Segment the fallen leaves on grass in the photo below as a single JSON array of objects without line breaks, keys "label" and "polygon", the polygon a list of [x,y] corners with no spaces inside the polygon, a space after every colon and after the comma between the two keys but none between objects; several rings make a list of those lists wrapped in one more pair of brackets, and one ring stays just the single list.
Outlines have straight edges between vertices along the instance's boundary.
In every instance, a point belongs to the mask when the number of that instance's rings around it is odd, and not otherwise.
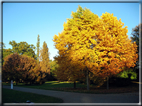
[{"label": "fallen leaves on grass", "polygon": [[138,86],[135,86],[131,87],[113,87],[109,89],[106,89],[106,87],[98,88],[90,88],[89,92],[86,88],[75,88],[77,89],[71,88],[66,88],[68,87],[64,88],[50,88],[54,90],[65,91],[72,92],[87,93],[94,93],[99,94],[97,93],[102,94],[106,94],[111,93],[109,94],[114,93],[128,93],[135,92],[139,92],[139,87]]}]

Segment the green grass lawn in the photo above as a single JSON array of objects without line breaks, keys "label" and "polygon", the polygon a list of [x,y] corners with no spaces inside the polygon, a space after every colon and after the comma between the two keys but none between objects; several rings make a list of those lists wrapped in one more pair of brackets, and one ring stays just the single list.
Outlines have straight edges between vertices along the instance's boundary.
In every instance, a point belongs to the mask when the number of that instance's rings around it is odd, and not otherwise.
[{"label": "green grass lawn", "polygon": [[2,91],[2,102],[5,103],[26,103],[27,100],[30,100],[31,102],[38,103],[63,103],[63,100],[58,98],[47,96],[36,94],[23,92],[21,91],[17,91],[9,89],[7,89],[3,88]]},{"label": "green grass lawn", "polygon": [[[73,83],[71,82],[66,81],[64,82],[52,81],[48,81],[44,84],[40,85],[27,85],[20,83],[19,82],[17,86],[22,87],[33,88],[40,89],[51,90],[64,91],[71,92],[86,93],[104,94],[111,93],[119,93],[134,92],[138,92],[139,88],[138,84],[133,85],[124,87],[109,87],[109,90],[106,89],[106,87],[95,88],[97,87],[94,85],[90,85],[90,89],[88,92],[86,85],[87,84],[84,84],[76,83],[76,89],[73,88]],[[3,85],[11,85],[9,84],[3,83]],[[16,86],[15,84],[14,82],[14,86]]]},{"label": "green grass lawn", "polygon": [[[56,88],[73,88],[74,86],[72,82],[64,81],[65,82],[52,81],[48,81],[43,84],[41,85],[26,85],[23,83],[18,83],[17,87],[18,86],[31,88],[43,89],[48,90]],[[82,88],[87,87],[85,86],[87,85],[83,84],[76,83],[76,87],[78,88]],[[10,83],[5,84],[7,83],[3,83],[3,85],[10,85]],[[14,85],[15,86],[16,86],[15,82]]]}]

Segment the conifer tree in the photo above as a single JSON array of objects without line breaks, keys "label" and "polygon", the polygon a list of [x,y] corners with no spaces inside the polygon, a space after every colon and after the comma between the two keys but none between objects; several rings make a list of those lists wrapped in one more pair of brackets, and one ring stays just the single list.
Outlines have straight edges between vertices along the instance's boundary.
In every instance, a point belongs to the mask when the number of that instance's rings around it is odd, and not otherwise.
[{"label": "conifer tree", "polygon": [[42,73],[44,72],[45,74],[43,75],[43,79],[47,74],[49,77],[50,72],[50,68],[49,57],[49,53],[47,45],[45,41],[43,42],[43,46],[41,50],[40,51],[40,65]]},{"label": "conifer tree", "polygon": [[38,34],[37,41],[37,62],[39,62],[39,53],[40,41],[40,37],[39,39],[40,36]]}]

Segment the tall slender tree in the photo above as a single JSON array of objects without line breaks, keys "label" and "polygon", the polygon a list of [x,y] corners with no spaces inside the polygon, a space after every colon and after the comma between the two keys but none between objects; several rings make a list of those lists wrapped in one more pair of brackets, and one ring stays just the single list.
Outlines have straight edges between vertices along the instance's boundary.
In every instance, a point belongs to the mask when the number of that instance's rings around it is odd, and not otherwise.
[{"label": "tall slender tree", "polygon": [[[46,73],[46,76],[48,74],[49,76],[50,72],[50,69],[49,56],[48,48],[46,43],[44,40],[43,45],[43,46],[41,50],[40,51],[40,61],[41,71],[45,73]],[[45,75],[42,76],[45,77]]]},{"label": "tall slender tree", "polygon": [[37,62],[39,62],[39,53],[40,41],[40,37],[39,39],[40,36],[38,34],[37,41]]}]

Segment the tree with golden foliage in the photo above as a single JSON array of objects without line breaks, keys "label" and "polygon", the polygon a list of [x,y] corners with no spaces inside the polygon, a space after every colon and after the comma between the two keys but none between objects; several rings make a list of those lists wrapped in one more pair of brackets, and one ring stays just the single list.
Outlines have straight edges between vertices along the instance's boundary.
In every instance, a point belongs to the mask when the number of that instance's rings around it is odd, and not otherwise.
[{"label": "tree with golden foliage", "polygon": [[49,54],[47,45],[45,41],[43,43],[43,47],[40,51],[40,63],[41,71],[47,74],[42,75],[43,79],[45,76],[49,76],[50,72],[50,67],[49,58]]},{"label": "tree with golden foliage", "polygon": [[[63,24],[64,28],[64,29],[59,35],[55,35],[53,41],[55,42],[55,46],[59,51],[59,56],[55,58],[58,61],[59,67],[64,67],[68,69],[68,65],[62,63],[68,63],[69,61],[69,64],[72,68],[68,70],[70,71],[64,70],[64,73],[68,72],[80,74],[80,73],[81,72],[76,70],[81,70],[86,71],[87,80],[89,81],[88,76],[89,72],[91,72],[95,75],[101,77],[110,77],[124,70],[125,67],[134,67],[138,56],[136,52],[137,52],[137,46],[135,42],[133,44],[131,41],[128,37],[127,32],[128,32],[127,27],[128,26],[124,27],[124,23],[121,22],[121,19],[119,20],[111,14],[106,12],[107,13],[103,13],[101,17],[100,17],[93,13],[88,9],[87,8],[83,9],[80,5],[77,10],[77,12],[72,12],[72,17],[71,19],[67,19],[67,22]],[[73,69],[72,65],[76,65],[77,64],[78,65]],[[89,91],[89,86],[87,83],[87,88]],[[61,71],[62,74],[62,70],[57,70]]]},{"label": "tree with golden foliage", "polygon": [[76,63],[76,64],[71,63],[70,59],[68,59],[68,57],[63,56],[61,57],[55,57],[54,56],[55,60],[59,60],[57,61],[58,67],[56,72],[57,78],[59,81],[68,81],[66,80],[70,81],[73,81],[74,83],[74,88],[76,88],[76,81],[80,79],[79,78],[85,77],[84,74],[83,70],[80,70],[79,64]]},{"label": "tree with golden foliage", "polygon": [[7,56],[4,58],[4,62],[2,70],[2,80],[4,81],[8,81],[6,80],[10,81],[12,80],[16,81],[16,84],[20,81],[21,75],[20,75],[18,70],[20,61],[20,55],[19,55],[16,53],[12,54],[11,54]]},{"label": "tree with golden foliage", "polygon": [[38,84],[42,82],[40,70],[41,70],[39,65],[35,59],[29,56],[23,55],[21,55],[20,58],[19,68],[16,70],[19,70],[19,72],[22,77],[21,76],[22,80],[26,83],[29,83],[30,81],[30,84],[37,83],[38,83]]},{"label": "tree with golden foliage", "polygon": [[52,78],[52,80],[56,80],[57,78],[57,73],[56,75],[58,66],[57,61],[53,60],[49,60],[50,64],[50,74]]},{"label": "tree with golden foliage", "polygon": [[40,83],[42,82],[41,75],[40,66],[38,66],[37,61],[33,58],[29,56],[25,55],[20,55],[16,53],[12,53],[14,54],[11,54],[4,58],[4,61],[2,73],[3,74],[2,76],[4,81],[9,80],[9,81],[11,80],[16,81],[16,84],[21,80],[25,82],[26,83],[31,83],[29,84],[36,83]]}]

